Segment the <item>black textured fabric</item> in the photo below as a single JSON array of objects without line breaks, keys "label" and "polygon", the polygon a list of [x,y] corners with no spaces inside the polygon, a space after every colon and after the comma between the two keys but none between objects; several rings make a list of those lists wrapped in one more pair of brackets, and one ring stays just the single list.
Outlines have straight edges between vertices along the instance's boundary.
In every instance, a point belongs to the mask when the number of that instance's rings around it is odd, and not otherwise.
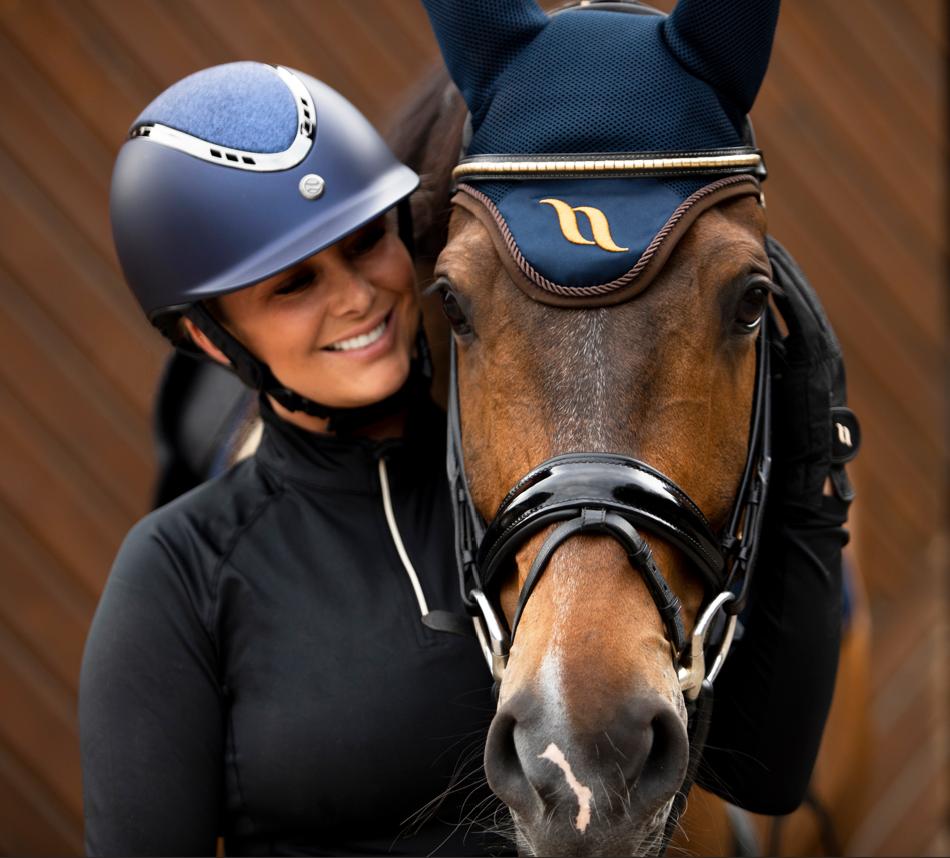
[{"label": "black textured fabric", "polygon": [[157,478],[153,496],[153,508],[164,505],[224,469],[223,463],[231,449],[231,443],[244,419],[255,405],[256,398],[232,372],[209,360],[199,360],[176,350],[168,357],[156,396],[153,421],[157,470]]},{"label": "black textured fabric", "polygon": [[[417,417],[406,442],[344,441],[303,432],[267,413],[264,439],[256,456],[144,518],[129,534],[115,562],[87,642],[81,677],[80,720],[87,849],[91,855],[214,855],[216,835],[224,835],[228,855],[485,853],[495,845],[470,830],[467,817],[488,793],[478,787],[485,730],[494,711],[489,674],[475,641],[427,629],[385,523],[377,468],[380,455],[387,461],[396,516],[407,551],[414,561],[430,608],[462,612],[454,571],[444,460],[444,418],[431,406]],[[416,826],[406,820],[449,787],[454,775],[468,775],[461,788]]]},{"label": "black textured fabric", "polygon": [[811,512],[821,510],[825,481],[834,470],[844,470],[841,466],[832,467],[833,440],[831,407],[847,405],[844,363],[840,345],[817,295],[798,265],[781,244],[769,235],[767,246],[775,280],[783,289],[783,295],[777,297],[776,302],[789,328],[789,335],[782,344],[775,361],[776,447],[786,468],[787,492],[796,501],[788,511],[793,524],[806,521]]}]

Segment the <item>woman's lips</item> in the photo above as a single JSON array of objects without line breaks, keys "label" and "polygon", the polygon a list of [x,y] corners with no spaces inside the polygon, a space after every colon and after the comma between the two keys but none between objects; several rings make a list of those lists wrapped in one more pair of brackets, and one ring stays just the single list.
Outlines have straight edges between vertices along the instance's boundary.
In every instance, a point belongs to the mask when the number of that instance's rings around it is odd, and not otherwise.
[{"label": "woman's lips", "polygon": [[335,354],[357,357],[363,357],[375,354],[386,350],[391,343],[392,339],[394,313],[390,311],[381,319],[366,329],[349,337],[338,340],[323,349]]}]

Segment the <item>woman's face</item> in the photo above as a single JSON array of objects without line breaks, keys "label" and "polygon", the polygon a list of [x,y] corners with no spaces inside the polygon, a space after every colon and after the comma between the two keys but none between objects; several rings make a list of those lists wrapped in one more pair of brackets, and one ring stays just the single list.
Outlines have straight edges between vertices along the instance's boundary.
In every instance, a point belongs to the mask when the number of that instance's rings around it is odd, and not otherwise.
[{"label": "woman's face", "polygon": [[212,304],[221,322],[259,359],[267,364],[281,384],[313,400],[334,407],[354,407],[374,403],[397,391],[407,378],[419,316],[412,261],[395,228],[394,218],[382,216],[339,242],[275,276],[244,289],[218,297]]}]

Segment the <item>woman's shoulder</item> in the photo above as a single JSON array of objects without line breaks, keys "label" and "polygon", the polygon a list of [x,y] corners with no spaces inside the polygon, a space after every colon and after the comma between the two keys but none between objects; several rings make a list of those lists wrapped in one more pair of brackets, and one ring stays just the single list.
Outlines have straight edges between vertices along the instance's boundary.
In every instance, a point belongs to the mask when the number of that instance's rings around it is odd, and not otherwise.
[{"label": "woman's shoulder", "polygon": [[201,583],[205,589],[230,551],[265,508],[279,496],[281,490],[266,479],[252,457],[235,465],[227,471],[147,514],[130,529],[119,550],[110,575],[110,582],[114,579],[153,585],[172,576],[193,586]]}]

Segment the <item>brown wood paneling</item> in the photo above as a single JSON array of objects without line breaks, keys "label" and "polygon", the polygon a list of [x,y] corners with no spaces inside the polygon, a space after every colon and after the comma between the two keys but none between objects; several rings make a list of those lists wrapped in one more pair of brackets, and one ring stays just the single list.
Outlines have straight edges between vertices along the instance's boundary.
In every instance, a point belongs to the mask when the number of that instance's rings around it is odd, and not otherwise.
[{"label": "brown wood paneling", "polygon": [[58,557],[65,573],[75,576],[93,595],[98,591],[129,523],[129,517],[108,497],[91,482],[88,472],[57,444],[48,431],[0,384],[0,446],[4,450],[5,460],[0,472],[0,496],[28,529]]},{"label": "brown wood paneling", "polygon": [[8,510],[0,505],[0,539],[4,547],[4,561],[0,568],[0,586],[5,597],[0,601],[0,623],[29,649],[47,672],[73,695],[77,692],[81,650],[95,604],[93,595],[79,585],[63,579],[59,564],[29,532],[25,530]]},{"label": "brown wood paneling", "polygon": [[74,814],[67,813],[45,785],[36,776],[30,765],[16,758],[4,742],[0,741],[0,852],[5,855],[59,855],[76,854],[82,841],[81,826]]},{"label": "brown wood paneling", "polygon": [[0,626],[0,685],[5,691],[5,698],[17,705],[5,707],[4,716],[0,721],[0,742],[15,749],[17,757],[29,768],[54,798],[52,803],[56,812],[64,812],[73,820],[81,814],[81,797],[74,787],[79,781],[78,733],[73,695],[38,665],[30,649]]},{"label": "brown wood paneling", "polygon": [[[152,472],[149,414],[156,377],[167,348],[141,318],[116,268],[108,222],[108,185],[115,154],[132,119],[161,89],[198,68],[244,58],[278,62],[301,68],[339,89],[380,125],[438,55],[425,14],[416,0],[153,0],[0,0],[0,331],[0,589],[0,694],[0,852],[23,854],[78,853],[81,848],[80,790],[74,709],[82,641],[118,542],[147,505]],[[875,620],[872,716],[878,736],[868,811],[850,849],[875,854],[917,854],[950,842],[939,827],[947,808],[946,653],[945,598],[938,583],[946,571],[946,225],[944,221],[946,5],[942,0],[785,0],[770,72],[752,116],[770,168],[767,190],[771,228],[798,258],[822,297],[847,355],[851,398],[864,423],[866,445],[856,467],[861,520],[855,541]]]}]

